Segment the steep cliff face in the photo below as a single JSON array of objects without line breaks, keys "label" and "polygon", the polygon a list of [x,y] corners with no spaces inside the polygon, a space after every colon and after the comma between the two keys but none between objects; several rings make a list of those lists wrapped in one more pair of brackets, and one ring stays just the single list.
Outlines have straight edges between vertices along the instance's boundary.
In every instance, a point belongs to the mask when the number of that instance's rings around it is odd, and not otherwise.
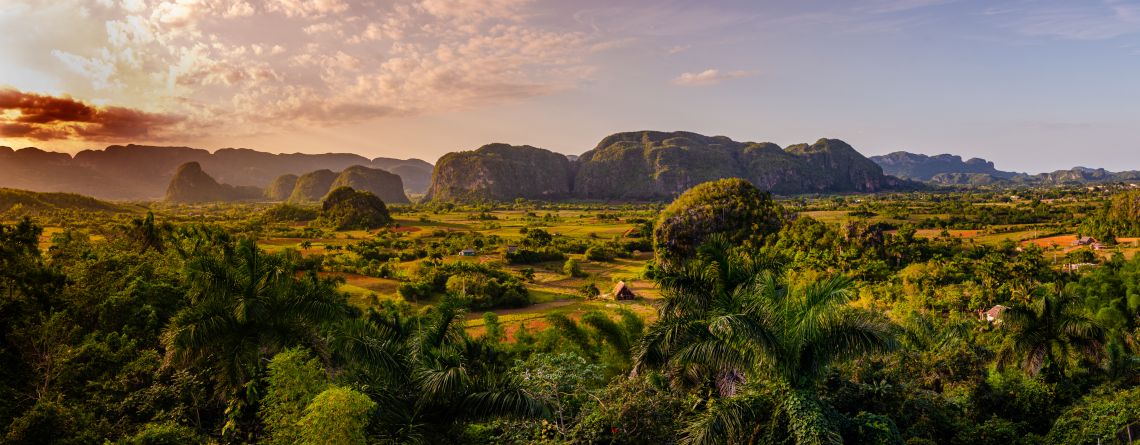
[{"label": "steep cliff face", "polygon": [[743,145],[724,137],[710,137],[688,132],[662,132],[646,131],[614,134],[603,139],[596,148],[581,155],[578,160],[578,170],[574,181],[576,197],[590,199],[622,199],[649,200],[670,199],[697,184],[727,177],[738,177],[743,174],[738,165],[737,156]]},{"label": "steep cliff face", "polygon": [[616,134],[605,138],[595,149],[581,155],[575,182],[575,196],[589,199],[628,199],[651,200],[671,199],[692,186],[712,180],[735,177],[745,178],[763,190],[784,194],[819,192],[871,192],[899,185],[899,181],[884,176],[881,169],[844,142],[833,139],[822,139],[811,145],[803,144],[781,149],[777,144],[736,142],[724,136],[711,137],[685,132],[646,132]]},{"label": "steep cliff face", "polygon": [[472,151],[450,153],[440,158],[435,167],[432,184],[427,196],[431,199],[446,201],[461,200],[490,200],[509,201],[517,198],[540,199],[558,199],[571,197],[572,179],[570,161],[563,155],[531,146],[513,146],[505,144],[489,144]]},{"label": "steep cliff face", "polygon": [[338,174],[330,170],[324,169],[307,173],[299,177],[288,199],[289,202],[303,203],[306,202],[319,202],[330,191],[332,183],[337,179]]},{"label": "steep cliff face", "polygon": [[811,145],[803,144],[783,149],[772,143],[737,142],[723,136],[711,137],[689,132],[640,131],[614,134],[605,138],[594,148],[571,162],[563,156],[533,147],[487,146],[475,151],[449,154],[438,161],[430,198],[446,200],[459,199],[511,200],[518,198],[556,199],[568,195],[582,199],[621,200],[669,200],[698,184],[725,178],[744,178],[763,190],[781,194],[828,192],[872,192],[890,188],[914,185],[885,175],[880,167],[838,139],[822,139]]},{"label": "steep cliff face", "polygon": [[894,181],[884,176],[882,168],[858,152],[848,144],[838,139],[821,139],[812,145],[801,144],[788,147],[785,151],[802,159],[808,171],[813,173],[811,183],[806,185],[806,191],[830,192],[841,191],[874,192],[895,186]]},{"label": "steep cliff face", "polygon": [[[1017,174],[997,170],[994,163],[978,158],[973,158],[963,161],[961,157],[956,155],[946,154],[931,156],[901,151],[869,158],[883,168],[884,173],[901,178],[922,181],[944,182],[949,178],[959,179],[968,178],[975,174],[989,175],[995,179],[1010,179]],[[935,177],[944,174],[955,174],[957,175],[942,176],[940,180],[935,180]]]},{"label": "steep cliff face", "polygon": [[246,187],[221,184],[203,170],[200,164],[196,162],[189,162],[180,166],[171,180],[165,196],[166,202],[189,203],[251,200],[262,197],[262,191],[254,187]]},{"label": "steep cliff face", "polygon": [[280,176],[273,181],[266,190],[266,198],[277,201],[283,201],[289,198],[299,178],[297,175],[290,174],[286,174]]},{"label": "steep cliff face", "polygon": [[410,159],[404,160],[380,157],[373,159],[370,166],[396,174],[401,177],[406,192],[412,194],[425,194],[430,187],[433,168],[433,165],[425,161],[418,159]]},{"label": "steep cliff face", "polygon": [[335,190],[340,187],[348,187],[360,191],[368,191],[388,204],[405,204],[410,202],[405,193],[404,185],[400,176],[383,170],[370,168],[362,166],[351,166],[342,171],[332,183],[330,188]]}]

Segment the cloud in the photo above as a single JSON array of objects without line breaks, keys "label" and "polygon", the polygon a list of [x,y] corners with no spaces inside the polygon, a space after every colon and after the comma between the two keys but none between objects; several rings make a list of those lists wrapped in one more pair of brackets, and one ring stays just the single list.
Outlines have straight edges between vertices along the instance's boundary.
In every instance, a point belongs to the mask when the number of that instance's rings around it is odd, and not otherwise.
[{"label": "cloud", "polygon": [[[98,98],[133,110],[162,110],[185,119],[179,124],[164,127],[164,137],[184,128],[199,134],[207,127],[213,139],[286,131],[299,127],[330,127],[386,117],[448,112],[547,95],[572,89],[590,81],[594,69],[588,60],[616,43],[573,23],[552,27],[549,18],[534,10],[535,0],[416,0],[375,7],[354,0],[115,0],[99,6],[88,0],[54,0],[52,8],[36,8],[41,0],[3,0],[26,6],[28,14],[10,19],[0,10],[0,26],[15,36],[36,35],[18,50],[25,54],[12,60],[26,75],[0,71],[0,82],[24,91],[65,92],[80,98]],[[10,121],[7,134],[113,137],[87,125],[61,133]],[[92,4],[90,16],[76,16],[74,9]]]},{"label": "cloud", "polygon": [[94,141],[121,141],[139,139],[160,139],[163,132],[183,121],[181,117],[169,114],[151,113],[130,108],[114,106],[99,107],[67,97],[57,97],[23,92],[13,89],[0,89],[0,137],[23,138],[37,140],[53,140],[70,139]]},{"label": "cloud", "polygon": [[1033,37],[1049,37],[1064,40],[1102,40],[1140,33],[1140,6],[1116,0],[1051,3],[1031,3],[1022,8],[997,11],[988,11],[989,15],[999,20],[1004,20],[1003,24],[1020,34]]},{"label": "cloud", "polygon": [[672,81],[673,84],[683,86],[705,86],[718,84],[725,81],[755,76],[759,72],[751,71],[736,70],[722,73],[719,69],[708,69],[698,73],[683,73]]}]

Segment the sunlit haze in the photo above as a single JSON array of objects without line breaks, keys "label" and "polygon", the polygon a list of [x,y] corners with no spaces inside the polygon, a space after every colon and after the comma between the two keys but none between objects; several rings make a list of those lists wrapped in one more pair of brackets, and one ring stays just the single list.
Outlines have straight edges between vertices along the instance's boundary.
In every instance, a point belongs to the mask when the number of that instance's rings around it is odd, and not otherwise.
[{"label": "sunlit haze", "polygon": [[902,150],[927,154],[950,153],[987,158],[1006,170],[1036,172],[1080,166],[1140,169],[1140,2],[1117,0],[1063,1],[956,1],[918,0],[786,1],[314,0],[2,0],[0,12],[0,145],[73,152],[115,144],[183,145],[203,148],[244,147],[273,152],[344,152],[434,161],[442,154],[497,142],[532,145],[568,154],[582,154],[611,132],[639,130],[682,130],[785,145],[826,137],[843,139],[868,156]]}]

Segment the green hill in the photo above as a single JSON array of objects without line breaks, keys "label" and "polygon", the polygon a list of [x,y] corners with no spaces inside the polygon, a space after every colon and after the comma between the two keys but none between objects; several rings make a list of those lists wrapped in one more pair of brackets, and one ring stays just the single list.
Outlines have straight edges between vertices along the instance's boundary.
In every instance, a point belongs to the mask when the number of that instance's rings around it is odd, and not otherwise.
[{"label": "green hill", "polygon": [[558,199],[571,197],[573,179],[570,161],[563,155],[531,146],[513,146],[505,144],[489,144],[472,151],[450,153],[440,158],[433,173],[432,187],[428,192],[427,199],[447,201],[460,200],[493,200],[506,201],[518,198],[537,199]]},{"label": "green hill", "polygon": [[189,203],[236,201],[257,199],[262,197],[263,191],[255,187],[244,187],[218,183],[215,179],[206,173],[198,162],[189,162],[180,166],[169,184],[165,198],[166,202]]},{"label": "green hill", "polygon": [[136,213],[142,210],[134,206],[108,202],[77,194],[53,192],[45,193],[6,188],[0,188],[0,214],[16,217],[49,213],[65,210],[71,210],[87,212],[116,213]]},{"label": "green hill", "polygon": [[405,193],[404,185],[399,175],[380,169],[375,169],[357,165],[348,167],[339,174],[329,188],[334,190],[340,187],[348,187],[360,191],[370,192],[389,204],[406,204],[410,202]]},{"label": "green hill", "polygon": [[329,192],[333,182],[335,181],[338,175],[334,171],[323,169],[310,172],[300,176],[297,180],[295,185],[288,199],[289,202],[299,203],[308,202],[319,202]]}]

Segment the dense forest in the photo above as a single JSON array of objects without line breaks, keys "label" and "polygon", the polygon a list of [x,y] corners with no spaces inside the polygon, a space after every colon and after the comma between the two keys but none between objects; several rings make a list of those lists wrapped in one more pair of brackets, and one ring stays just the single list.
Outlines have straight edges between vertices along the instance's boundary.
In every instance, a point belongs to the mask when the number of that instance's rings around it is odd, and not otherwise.
[{"label": "dense forest", "polygon": [[[1128,443],[1140,434],[1140,258],[1126,240],[1140,235],[1140,193],[1115,190],[1027,189],[1010,193],[916,193],[802,198],[778,201],[742,180],[722,180],[694,187],[667,207],[532,202],[388,206],[370,193],[341,189],[320,207],[235,205],[115,207],[60,198],[29,213],[24,206],[6,206],[0,226],[0,400],[0,443],[128,444],[283,443],[463,443],[1064,444]],[[549,312],[542,327],[506,324],[508,311],[538,304],[537,275],[576,277],[582,300],[598,300],[611,284],[591,280],[597,271],[631,259],[642,262],[636,275],[660,295],[643,299],[649,314],[611,300],[575,316]],[[345,273],[393,281],[392,299],[345,292]],[[1105,249],[1042,246],[1034,240],[1070,233],[1095,237]],[[615,234],[569,236],[564,226],[618,227]],[[460,250],[495,257],[488,261],[461,261]],[[284,238],[306,240],[282,249],[269,241]],[[345,244],[313,248],[338,234]],[[23,203],[45,200],[19,193]]]}]

